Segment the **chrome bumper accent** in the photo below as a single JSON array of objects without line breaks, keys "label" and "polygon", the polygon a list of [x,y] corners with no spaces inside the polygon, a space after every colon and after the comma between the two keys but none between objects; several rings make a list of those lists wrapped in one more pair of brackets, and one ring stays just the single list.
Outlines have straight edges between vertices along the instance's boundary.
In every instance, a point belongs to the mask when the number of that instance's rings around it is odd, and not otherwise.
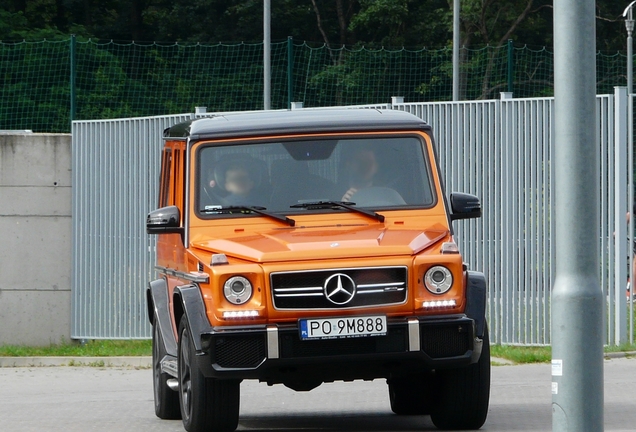
[{"label": "chrome bumper accent", "polygon": [[412,318],[408,320],[408,333],[409,347],[409,351],[420,351],[420,322],[417,318]]},{"label": "chrome bumper accent", "polygon": [[275,326],[267,326],[267,357],[270,359],[279,359],[279,349],[278,328]]},{"label": "chrome bumper accent", "polygon": [[179,387],[178,380],[174,378],[171,378],[166,381],[168,387],[173,391],[178,391]]}]

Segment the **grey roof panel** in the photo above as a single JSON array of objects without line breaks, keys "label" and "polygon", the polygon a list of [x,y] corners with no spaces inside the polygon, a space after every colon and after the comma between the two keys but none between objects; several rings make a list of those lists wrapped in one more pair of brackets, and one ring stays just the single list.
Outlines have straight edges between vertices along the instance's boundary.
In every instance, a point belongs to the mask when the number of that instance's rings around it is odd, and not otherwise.
[{"label": "grey roof panel", "polygon": [[167,129],[164,133],[164,138],[185,138],[198,139],[261,135],[285,134],[310,132],[383,131],[431,129],[424,121],[413,115],[402,111],[367,109],[325,109],[321,110],[267,111],[220,115],[195,120],[175,125]]}]

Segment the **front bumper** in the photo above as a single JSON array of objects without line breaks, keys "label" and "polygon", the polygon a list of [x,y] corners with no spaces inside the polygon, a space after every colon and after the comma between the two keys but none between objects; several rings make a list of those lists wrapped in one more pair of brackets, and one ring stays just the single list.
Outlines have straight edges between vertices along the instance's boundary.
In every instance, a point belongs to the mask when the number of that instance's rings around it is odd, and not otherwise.
[{"label": "front bumper", "polygon": [[474,320],[463,315],[439,318],[417,317],[389,319],[387,335],[383,336],[341,339],[301,340],[297,324],[222,328],[201,334],[202,350],[197,357],[199,367],[206,376],[224,379],[256,379],[273,384],[305,379],[309,376],[315,381],[325,382],[339,380],[370,379],[400,376],[442,368],[461,367],[477,361],[481,353],[481,340],[476,337]]}]

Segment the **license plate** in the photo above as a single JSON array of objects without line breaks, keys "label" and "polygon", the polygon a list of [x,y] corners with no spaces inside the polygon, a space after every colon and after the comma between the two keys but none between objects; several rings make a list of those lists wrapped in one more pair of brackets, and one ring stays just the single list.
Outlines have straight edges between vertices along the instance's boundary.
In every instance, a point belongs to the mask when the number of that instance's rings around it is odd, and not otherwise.
[{"label": "license plate", "polygon": [[324,339],[347,338],[377,336],[386,335],[387,327],[386,316],[364,316],[360,317],[340,318],[308,319],[303,319],[299,320],[300,336],[302,340],[317,339]]}]

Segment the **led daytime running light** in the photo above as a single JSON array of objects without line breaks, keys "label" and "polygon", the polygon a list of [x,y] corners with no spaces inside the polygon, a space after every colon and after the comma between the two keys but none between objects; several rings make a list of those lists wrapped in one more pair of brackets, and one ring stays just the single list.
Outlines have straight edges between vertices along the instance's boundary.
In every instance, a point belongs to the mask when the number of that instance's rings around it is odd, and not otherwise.
[{"label": "led daytime running light", "polygon": [[229,319],[244,318],[251,318],[259,316],[259,312],[256,310],[247,310],[243,311],[224,311],[223,314],[223,318]]},{"label": "led daytime running light", "polygon": [[448,308],[455,307],[456,303],[455,299],[451,299],[449,300],[425,301],[424,301],[422,305],[423,307],[428,309],[435,308]]}]

